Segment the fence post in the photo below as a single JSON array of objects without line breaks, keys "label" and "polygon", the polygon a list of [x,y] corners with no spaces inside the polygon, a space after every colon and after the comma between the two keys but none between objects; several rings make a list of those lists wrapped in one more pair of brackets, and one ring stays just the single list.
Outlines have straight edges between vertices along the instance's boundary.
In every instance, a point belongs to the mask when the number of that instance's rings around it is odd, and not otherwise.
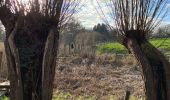
[{"label": "fence post", "polygon": [[130,91],[127,90],[125,94],[125,99],[123,100],[129,100],[130,98]]}]

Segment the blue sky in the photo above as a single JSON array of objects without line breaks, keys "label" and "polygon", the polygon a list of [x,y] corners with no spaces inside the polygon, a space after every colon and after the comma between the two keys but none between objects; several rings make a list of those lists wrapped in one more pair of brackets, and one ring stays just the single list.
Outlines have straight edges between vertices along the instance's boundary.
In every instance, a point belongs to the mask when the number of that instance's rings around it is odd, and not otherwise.
[{"label": "blue sky", "polygon": [[[85,6],[78,12],[80,13],[76,14],[76,19],[78,19],[81,23],[82,25],[89,29],[93,29],[91,28],[98,23],[102,23],[103,21],[101,17],[97,12],[95,8],[99,5],[97,4],[96,0],[87,0],[84,2]],[[163,21],[160,26],[167,25],[165,24],[170,24],[170,12]],[[101,7],[102,7],[104,12],[107,13],[108,13],[108,11],[107,6],[106,8],[103,4]],[[110,24],[114,26],[114,21],[112,19],[108,19]],[[170,1],[168,6],[169,8],[170,6]],[[105,17],[109,18],[109,16],[107,16]],[[103,1],[98,0],[101,2]]]}]

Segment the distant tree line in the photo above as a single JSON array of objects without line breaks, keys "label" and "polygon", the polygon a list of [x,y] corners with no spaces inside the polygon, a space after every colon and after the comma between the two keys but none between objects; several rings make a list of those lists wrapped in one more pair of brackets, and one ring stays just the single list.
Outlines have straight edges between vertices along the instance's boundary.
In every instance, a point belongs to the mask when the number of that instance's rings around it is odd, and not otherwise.
[{"label": "distant tree line", "polygon": [[[81,41],[89,40],[88,38],[92,38],[93,36],[93,40],[90,41],[92,41],[96,43],[106,42],[111,41],[116,41],[118,36],[116,34],[116,30],[110,30],[107,26],[106,24],[102,23],[103,24],[98,23],[98,24],[94,26],[92,30],[86,29],[85,28],[85,27],[81,25],[81,23],[77,21],[73,18],[73,20],[69,21],[71,22],[67,24],[62,32],[61,31],[60,38],[61,36],[60,41],[63,42],[68,45],[69,44],[76,44],[76,42]],[[87,42],[89,41],[85,41]],[[88,44],[90,43],[86,43]],[[87,35],[84,35],[85,34]]]},{"label": "distant tree line", "polygon": [[101,37],[101,40],[98,40],[102,42],[109,41],[113,41],[117,39],[115,28],[114,30],[112,29],[111,31],[106,24],[102,23],[101,24],[99,23],[93,27],[93,31],[96,32],[100,35],[101,35],[102,39]]},{"label": "distant tree line", "polygon": [[153,34],[152,35],[153,38],[166,38],[170,37],[170,25],[164,25],[166,26],[159,27],[157,31]]},{"label": "distant tree line", "polygon": [[67,55],[72,54],[72,50],[74,51],[74,55],[76,53],[81,53],[87,51],[89,51],[89,49],[93,51],[94,47],[95,49],[96,44],[100,43],[105,42],[117,41],[118,36],[116,34],[116,30],[110,30],[107,25],[102,23],[102,24],[99,23],[94,26],[92,30],[88,29],[85,29],[85,27],[81,25],[81,23],[77,21],[73,18],[69,23],[65,25],[64,29],[60,34],[60,48],[62,52],[60,52],[61,55],[65,54]]}]

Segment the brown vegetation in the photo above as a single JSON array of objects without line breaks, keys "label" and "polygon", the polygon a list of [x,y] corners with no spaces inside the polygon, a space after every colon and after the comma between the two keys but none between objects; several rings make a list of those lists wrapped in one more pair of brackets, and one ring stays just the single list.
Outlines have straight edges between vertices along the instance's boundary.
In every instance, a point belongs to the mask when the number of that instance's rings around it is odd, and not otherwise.
[{"label": "brown vegetation", "polygon": [[[100,56],[102,62],[108,62],[106,63],[101,63],[99,64],[95,63],[100,61],[95,60],[94,59],[92,63],[88,64],[88,61],[85,65],[83,61],[86,60],[91,59],[91,56],[90,58],[86,57],[86,58],[79,57],[72,60],[64,59],[66,60],[59,60],[59,64],[56,71],[55,82],[54,81],[55,86],[55,90],[59,90],[65,92],[69,92],[75,96],[81,96],[79,95],[88,96],[92,96],[96,98],[98,100],[103,100],[107,98],[108,96],[113,95],[119,98],[119,99],[123,98],[126,90],[130,90],[135,97],[139,98],[144,97],[144,92],[143,88],[144,84],[142,80],[141,72],[139,68],[136,63],[132,59],[128,61],[129,63],[124,63],[127,58],[119,59],[119,62],[115,62],[115,60],[114,59],[110,59],[110,57],[104,56]],[[130,65],[134,63],[134,66]]]}]

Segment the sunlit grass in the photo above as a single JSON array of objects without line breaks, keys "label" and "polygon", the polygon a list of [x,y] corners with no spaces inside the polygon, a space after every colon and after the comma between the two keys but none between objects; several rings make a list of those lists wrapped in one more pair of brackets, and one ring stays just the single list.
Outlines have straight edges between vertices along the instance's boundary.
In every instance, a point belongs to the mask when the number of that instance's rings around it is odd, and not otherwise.
[{"label": "sunlit grass", "polygon": [[151,39],[151,41],[150,41],[155,47],[164,49],[169,50],[170,50],[170,38],[163,38],[161,39]]},{"label": "sunlit grass", "polygon": [[[58,91],[54,92],[54,95],[52,100],[98,100],[99,98],[98,98],[95,96],[80,95],[74,95],[68,92],[61,91]],[[100,98],[100,99],[103,98],[105,98],[102,100],[120,100],[114,95],[107,95],[109,96],[101,97]],[[138,98],[132,95],[131,97],[130,95],[130,100],[146,100],[143,98]]]},{"label": "sunlit grass", "polygon": [[127,53],[127,51],[125,47],[119,43],[101,43],[103,44],[99,44],[97,47],[97,53],[100,53],[98,54],[103,53]]},{"label": "sunlit grass", "polygon": [[[98,54],[107,53],[128,53],[126,48],[121,44],[116,42],[112,43],[114,42],[111,43],[109,42],[107,43],[102,43],[97,45],[97,52]],[[170,38],[165,39],[167,38],[161,38],[159,39],[150,39],[150,43],[154,45],[156,48],[163,49],[168,52],[169,50],[170,52]]]},{"label": "sunlit grass", "polygon": [[[99,99],[94,96],[84,96],[78,95],[80,96],[74,95],[70,94],[72,93],[67,92],[59,91],[61,92],[57,91],[54,93],[53,99],[51,100],[95,100]],[[118,100],[116,96],[112,95],[109,95],[104,98],[107,100]],[[140,98],[140,99],[133,96],[130,96],[130,100],[146,100],[144,98]],[[10,99],[6,96],[2,96],[4,97],[0,97],[0,100],[8,100]]]},{"label": "sunlit grass", "polygon": [[0,100],[8,100],[10,99],[6,96],[2,96],[4,97],[0,97]]}]

